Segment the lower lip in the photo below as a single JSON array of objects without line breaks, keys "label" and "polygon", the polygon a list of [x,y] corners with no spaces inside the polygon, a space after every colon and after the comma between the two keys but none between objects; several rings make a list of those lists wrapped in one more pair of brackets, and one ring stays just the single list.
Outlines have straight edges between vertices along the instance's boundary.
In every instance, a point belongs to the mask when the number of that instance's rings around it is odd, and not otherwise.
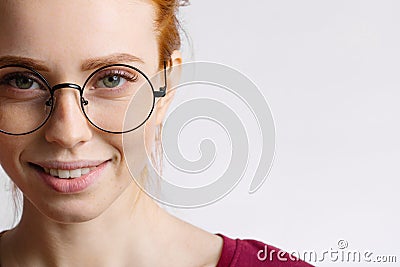
[{"label": "lower lip", "polygon": [[101,164],[94,169],[88,173],[78,178],[64,179],[58,178],[46,173],[42,168],[41,170],[37,169],[38,174],[44,181],[44,182],[54,190],[61,193],[77,193],[83,191],[87,188],[91,186],[102,174],[108,163],[108,161]]}]

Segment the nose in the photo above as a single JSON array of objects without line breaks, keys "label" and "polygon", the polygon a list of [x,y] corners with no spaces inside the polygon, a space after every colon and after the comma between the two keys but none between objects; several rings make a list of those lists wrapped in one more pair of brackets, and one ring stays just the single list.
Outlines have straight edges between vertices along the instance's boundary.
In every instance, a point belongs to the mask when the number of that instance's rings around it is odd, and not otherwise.
[{"label": "nose", "polygon": [[92,138],[92,132],[89,124],[81,109],[81,103],[80,92],[74,88],[58,88],[54,91],[53,110],[45,129],[45,137],[48,142],[52,143],[56,143],[61,147],[70,149],[75,147],[78,145],[88,141]]}]

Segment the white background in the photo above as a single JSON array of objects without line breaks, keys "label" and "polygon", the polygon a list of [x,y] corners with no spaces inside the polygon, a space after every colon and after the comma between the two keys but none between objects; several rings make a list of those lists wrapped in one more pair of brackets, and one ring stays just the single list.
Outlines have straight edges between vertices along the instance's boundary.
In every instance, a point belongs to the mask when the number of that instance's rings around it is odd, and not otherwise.
[{"label": "white background", "polygon": [[[399,229],[400,217],[396,207],[400,199],[397,193],[399,187],[400,131],[399,120],[400,74],[399,1],[346,0],[324,1],[265,1],[193,0],[191,6],[181,9],[182,24],[191,37],[194,53],[191,57],[186,42],[183,48],[187,60],[204,60],[226,64],[244,73],[257,84],[269,103],[275,119],[277,135],[275,160],[269,176],[261,188],[254,194],[247,193],[256,165],[253,159],[242,182],[227,196],[217,203],[198,209],[167,209],[178,216],[211,232],[219,232],[232,237],[257,239],[289,251],[315,251],[321,256],[324,251],[337,248],[337,242],[342,239],[349,243],[348,250],[370,251],[377,255],[395,255],[400,262]],[[11,215],[8,193],[0,191],[0,230],[9,227]],[[364,266],[365,264],[334,262],[327,259],[317,266]],[[367,266],[396,266],[392,264],[371,264]],[[256,132],[249,131],[249,136],[256,136]]]}]

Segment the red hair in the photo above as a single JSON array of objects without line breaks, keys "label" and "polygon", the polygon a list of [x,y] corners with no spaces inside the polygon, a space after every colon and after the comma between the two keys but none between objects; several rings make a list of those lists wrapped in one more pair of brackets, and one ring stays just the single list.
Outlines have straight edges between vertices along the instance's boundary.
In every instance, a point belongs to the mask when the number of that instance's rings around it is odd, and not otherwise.
[{"label": "red hair", "polygon": [[158,35],[159,57],[159,69],[163,68],[163,62],[165,61],[170,63],[170,57],[173,51],[179,49],[181,45],[181,41],[179,29],[180,29],[180,25],[177,16],[178,8],[189,4],[189,0],[151,0],[156,9],[155,19],[156,27]]}]

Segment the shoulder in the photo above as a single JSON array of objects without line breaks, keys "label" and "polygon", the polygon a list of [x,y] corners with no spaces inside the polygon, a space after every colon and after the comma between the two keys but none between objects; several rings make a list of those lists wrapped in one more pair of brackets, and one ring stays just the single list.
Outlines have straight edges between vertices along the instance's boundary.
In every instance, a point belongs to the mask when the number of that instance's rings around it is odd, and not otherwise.
[{"label": "shoulder", "polygon": [[256,266],[285,267],[313,267],[309,264],[296,258],[290,254],[273,246],[268,245],[260,241],[251,239],[242,239],[236,238],[235,240],[217,232],[217,235],[221,236],[223,240],[223,246],[220,258],[217,267],[232,267],[251,266],[258,267]]}]

